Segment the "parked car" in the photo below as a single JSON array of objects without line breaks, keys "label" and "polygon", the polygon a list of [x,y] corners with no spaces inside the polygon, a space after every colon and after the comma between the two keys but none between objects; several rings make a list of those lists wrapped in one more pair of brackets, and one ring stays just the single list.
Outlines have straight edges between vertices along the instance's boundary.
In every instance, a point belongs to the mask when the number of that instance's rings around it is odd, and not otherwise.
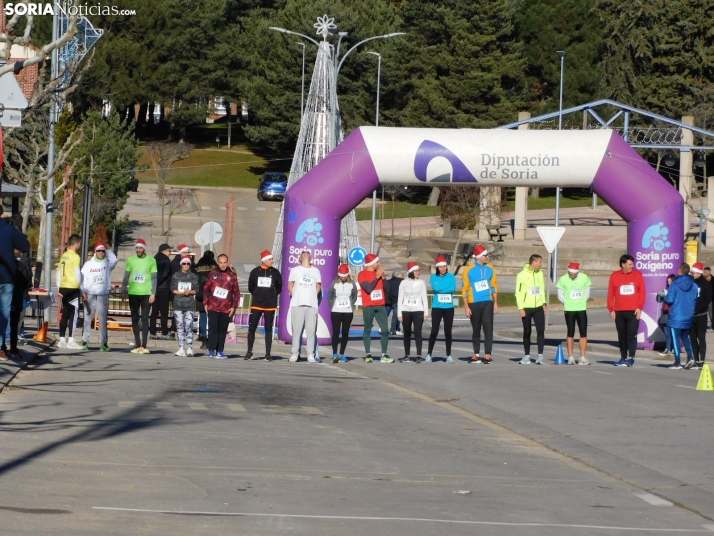
[{"label": "parked car", "polygon": [[288,179],[287,174],[282,172],[266,172],[260,180],[257,195],[258,200],[261,201],[268,199],[279,200],[283,200],[285,195]]}]

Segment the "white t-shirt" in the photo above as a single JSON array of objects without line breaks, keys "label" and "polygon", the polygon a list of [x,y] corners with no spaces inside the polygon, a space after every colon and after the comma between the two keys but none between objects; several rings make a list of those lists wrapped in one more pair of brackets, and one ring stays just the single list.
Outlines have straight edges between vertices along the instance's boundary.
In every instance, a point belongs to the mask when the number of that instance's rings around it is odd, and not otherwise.
[{"label": "white t-shirt", "polygon": [[291,307],[298,306],[303,306],[318,307],[317,292],[317,284],[321,282],[321,275],[319,270],[315,267],[305,268],[299,265],[290,270],[288,282],[294,282],[291,303]]}]

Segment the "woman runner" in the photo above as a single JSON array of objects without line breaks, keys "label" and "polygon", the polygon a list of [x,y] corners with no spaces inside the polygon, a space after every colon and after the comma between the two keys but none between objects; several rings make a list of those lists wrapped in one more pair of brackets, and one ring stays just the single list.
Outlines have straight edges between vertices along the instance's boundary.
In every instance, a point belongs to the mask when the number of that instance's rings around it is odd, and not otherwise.
[{"label": "woman runner", "polygon": [[[422,348],[422,329],[423,323],[428,317],[428,302],[425,283],[419,279],[420,271],[418,263],[413,262],[408,264],[408,277],[400,284],[398,300],[398,319],[403,325],[405,357],[401,358],[399,362],[408,363],[413,362],[420,363]],[[413,361],[410,357],[410,353],[412,329],[412,324],[414,329],[414,336],[416,344],[417,356]]]},{"label": "woman runner", "polygon": [[[338,274],[335,280],[331,283],[328,294],[328,301],[330,306],[333,331],[332,337],[333,363],[349,361],[344,354],[348,341],[350,328],[353,318],[354,312],[354,308],[357,298],[357,287],[355,282],[351,278],[348,265],[342,263],[338,269]],[[342,333],[339,355],[337,349],[340,330]]]},{"label": "woman runner", "polygon": [[443,317],[444,323],[444,329],[446,352],[446,363],[454,363],[451,355],[452,335],[452,330],[454,315],[454,311],[453,294],[456,290],[456,280],[453,274],[449,273],[446,258],[442,256],[436,257],[436,273],[430,276],[430,280],[431,288],[434,293],[432,303],[432,326],[429,338],[428,349],[428,354],[426,358],[426,362],[432,362],[432,354],[439,331],[441,322]]}]

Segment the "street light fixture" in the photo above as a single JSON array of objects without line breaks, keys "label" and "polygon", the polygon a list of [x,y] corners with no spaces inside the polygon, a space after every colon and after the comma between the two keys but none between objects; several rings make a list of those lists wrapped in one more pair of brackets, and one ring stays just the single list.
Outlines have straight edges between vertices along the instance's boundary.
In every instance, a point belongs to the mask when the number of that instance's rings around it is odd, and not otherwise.
[{"label": "street light fixture", "polygon": [[[369,51],[366,53],[376,56],[378,60],[377,81],[376,111],[375,120],[375,126],[379,127],[379,114],[380,92],[381,62],[382,56],[378,52]],[[375,230],[376,211],[377,193],[376,188],[373,192],[372,201],[372,212],[371,231],[370,252],[374,252]]]},{"label": "street light fixture", "polygon": [[[560,84],[559,107],[559,111],[558,130],[562,130],[563,97],[564,69],[564,61],[567,51],[561,50],[555,52],[560,58]],[[553,283],[557,281],[556,280],[558,261],[558,249],[556,244],[553,254],[553,268],[551,274],[549,274]],[[555,226],[559,227],[559,220],[560,200],[561,190],[558,186],[556,189]]]},{"label": "street light fixture", "polygon": [[701,168],[705,167],[706,164],[706,160],[701,152],[699,152],[697,157],[694,162],[695,166]]},{"label": "street light fixture", "polygon": [[673,151],[669,150],[665,155],[664,158],[664,162],[667,167],[673,167],[676,161],[676,157]]},{"label": "street light fixture", "polygon": [[698,252],[701,251],[703,227],[708,218],[711,211],[707,208],[700,208],[697,213],[699,221],[699,226],[698,239],[699,245]]},{"label": "street light fixture", "polygon": [[300,41],[295,43],[302,47],[302,64],[301,99],[301,124],[303,119],[304,109],[304,97],[305,75],[305,61],[306,45]]}]

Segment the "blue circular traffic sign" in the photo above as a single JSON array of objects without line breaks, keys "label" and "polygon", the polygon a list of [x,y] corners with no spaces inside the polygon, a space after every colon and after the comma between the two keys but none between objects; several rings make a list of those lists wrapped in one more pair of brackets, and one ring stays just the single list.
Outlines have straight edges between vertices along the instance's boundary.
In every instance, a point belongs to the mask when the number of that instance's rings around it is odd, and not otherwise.
[{"label": "blue circular traffic sign", "polygon": [[365,249],[361,247],[354,247],[349,251],[348,256],[349,263],[355,266],[360,266],[364,265],[367,253]]}]

